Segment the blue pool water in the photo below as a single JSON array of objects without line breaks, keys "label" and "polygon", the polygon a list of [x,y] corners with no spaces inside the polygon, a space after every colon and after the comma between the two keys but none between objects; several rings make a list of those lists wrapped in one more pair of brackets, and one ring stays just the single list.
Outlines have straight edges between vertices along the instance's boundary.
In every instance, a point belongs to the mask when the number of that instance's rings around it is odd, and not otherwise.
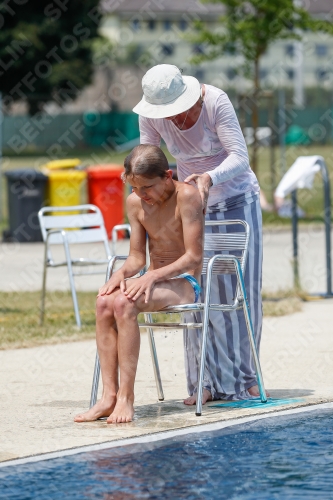
[{"label": "blue pool water", "polygon": [[135,445],[122,448],[83,453],[66,457],[0,469],[0,498],[8,500],[85,499],[125,500],[134,499],[249,499],[258,500],[320,499],[333,499],[333,410],[320,410],[286,416],[279,416],[239,425],[213,432],[191,434],[184,437],[171,439],[150,445]]}]

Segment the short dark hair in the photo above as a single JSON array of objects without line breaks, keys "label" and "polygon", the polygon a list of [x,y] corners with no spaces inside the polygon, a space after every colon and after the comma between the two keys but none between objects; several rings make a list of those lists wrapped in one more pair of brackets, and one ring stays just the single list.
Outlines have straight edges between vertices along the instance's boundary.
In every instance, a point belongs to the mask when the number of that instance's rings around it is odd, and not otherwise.
[{"label": "short dark hair", "polygon": [[166,156],[160,148],[153,145],[145,144],[136,146],[125,159],[124,162],[125,171],[122,176],[124,181],[125,181],[127,177],[132,177],[139,175],[149,178],[161,177],[162,178],[166,177],[166,173],[169,169],[169,165]]}]

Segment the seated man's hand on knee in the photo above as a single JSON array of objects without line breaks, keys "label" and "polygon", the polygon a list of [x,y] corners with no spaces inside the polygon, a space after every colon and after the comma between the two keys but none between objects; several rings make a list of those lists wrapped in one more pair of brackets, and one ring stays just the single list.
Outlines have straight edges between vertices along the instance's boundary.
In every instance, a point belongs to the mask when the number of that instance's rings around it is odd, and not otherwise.
[{"label": "seated man's hand on knee", "polygon": [[145,295],[145,303],[148,303],[151,296],[151,294],[156,282],[153,272],[147,272],[146,274],[138,278],[132,279],[127,281],[126,287],[126,291],[124,293],[127,297],[133,301],[136,301],[141,295]]},{"label": "seated man's hand on knee", "polygon": [[125,281],[122,275],[120,275],[120,276],[115,273],[99,290],[97,296],[108,295],[110,295],[115,289],[119,288],[123,293],[126,289],[126,286]]}]

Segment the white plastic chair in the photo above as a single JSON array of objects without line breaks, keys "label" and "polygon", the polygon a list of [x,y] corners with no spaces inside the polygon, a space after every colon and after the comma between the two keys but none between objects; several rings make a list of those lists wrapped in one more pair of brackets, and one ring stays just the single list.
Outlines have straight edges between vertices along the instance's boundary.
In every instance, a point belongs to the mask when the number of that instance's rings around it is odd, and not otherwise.
[{"label": "white plastic chair", "polygon": [[[206,232],[204,246],[206,251],[219,254],[204,258],[202,274],[206,274],[205,302],[201,303],[189,304],[168,307],[158,312],[144,313],[145,322],[139,326],[148,330],[148,335],[158,396],[159,401],[164,400],[164,396],[159,367],[153,329],[157,328],[188,329],[197,328],[202,330],[201,360],[198,376],[198,387],[196,409],[196,415],[200,416],[202,412],[202,401],[203,383],[206,355],[206,346],[209,323],[209,311],[231,311],[242,308],[245,316],[249,340],[255,366],[261,401],[263,403],[267,402],[263,379],[257,350],[249,306],[247,299],[244,278],[248,252],[250,232],[250,228],[246,221],[238,220],[227,220],[223,221],[207,221],[205,226],[213,226],[211,234]],[[211,304],[210,299],[213,274],[235,274],[237,278],[237,284],[235,296],[232,304]],[[96,403],[100,371],[98,352],[96,357],[91,396],[90,407]],[[181,313],[181,321],[172,323],[168,322],[158,323],[152,321],[152,316],[159,313]],[[199,312],[203,313],[203,322],[188,323],[184,321],[184,313]],[[125,260],[126,256],[115,256],[109,262],[107,271],[106,280],[110,278],[116,262],[120,260]],[[243,231],[230,233],[222,232],[225,227],[230,225],[239,226]]]},{"label": "white plastic chair", "polygon": [[[38,216],[42,234],[45,245],[43,277],[41,300],[41,309],[40,324],[43,325],[45,310],[45,302],[46,280],[47,268],[56,268],[62,266],[67,266],[77,327],[81,328],[81,321],[75,285],[74,276],[97,274],[104,274],[105,270],[99,270],[80,272],[75,272],[73,268],[107,264],[110,260],[112,256],[102,214],[99,208],[91,204],[84,205],[65,207],[45,207],[40,210]],[[88,243],[103,243],[105,251],[105,259],[75,258],[71,258],[70,246],[76,244],[82,245]],[[57,262],[53,258],[51,250],[51,245],[63,245],[65,253],[65,260]],[[125,229],[129,230],[129,225],[122,225],[113,227],[113,247],[117,238],[117,231]]]}]

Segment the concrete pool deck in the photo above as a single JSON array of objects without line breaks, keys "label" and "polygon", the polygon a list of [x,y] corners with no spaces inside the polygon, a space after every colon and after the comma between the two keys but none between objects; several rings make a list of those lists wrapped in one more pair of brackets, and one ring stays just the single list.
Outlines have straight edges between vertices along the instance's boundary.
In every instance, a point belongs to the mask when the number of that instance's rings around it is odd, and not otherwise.
[{"label": "concrete pool deck", "polygon": [[187,407],[181,402],[186,393],[182,340],[182,333],[157,331],[156,340],[166,401],[158,402],[149,351],[147,336],[143,333],[136,386],[136,409],[135,420],[129,424],[108,425],[103,421],[79,424],[73,422],[74,415],[86,409],[89,403],[95,351],[95,341],[85,341],[23,349],[0,351],[0,462],[19,458],[94,444],[124,439],[220,421],[324,402],[333,401],[333,301],[329,299],[304,304],[302,312],[282,317],[269,317],[264,320],[261,354],[262,366],[266,387],[274,398],[294,398],[299,401],[277,407],[247,408],[210,408],[205,406],[201,417],[195,417],[194,407]]}]

